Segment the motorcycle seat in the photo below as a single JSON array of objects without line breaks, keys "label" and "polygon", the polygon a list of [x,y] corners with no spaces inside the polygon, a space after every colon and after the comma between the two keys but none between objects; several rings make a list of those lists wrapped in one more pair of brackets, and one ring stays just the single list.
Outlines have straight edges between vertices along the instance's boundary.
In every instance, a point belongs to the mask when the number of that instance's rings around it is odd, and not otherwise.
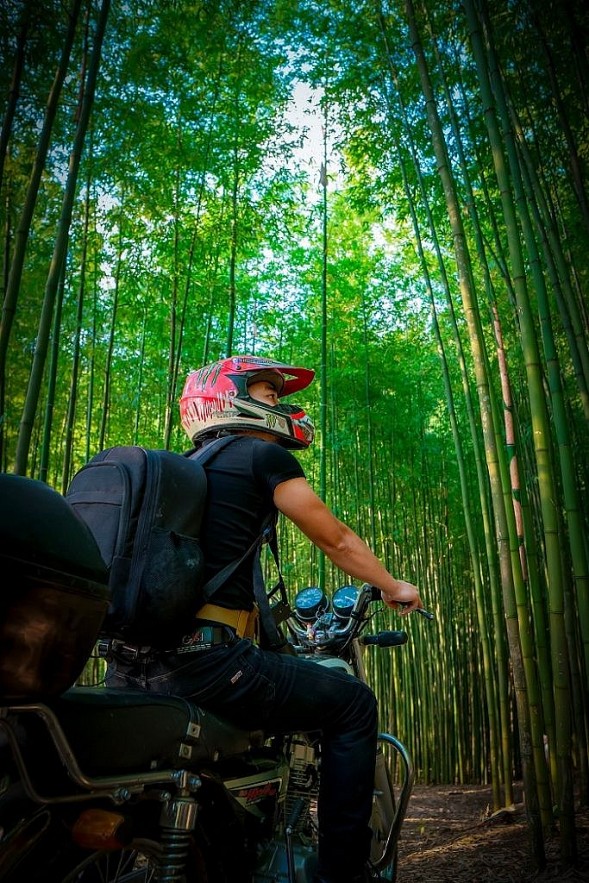
[{"label": "motorcycle seat", "polygon": [[[220,760],[246,752],[251,748],[263,744],[265,735],[260,731],[239,730],[229,723],[183,698],[136,691],[89,687],[73,687],[60,696],[44,702],[57,719],[81,770],[89,776],[115,775],[164,769],[189,769],[211,765]],[[16,713],[22,724],[30,715]]]},{"label": "motorcycle seat", "polygon": [[183,698],[129,690],[75,687],[62,695],[59,701],[53,704],[67,737],[88,767],[92,767],[97,775],[113,769],[113,760],[122,773],[135,769],[182,768],[213,763],[224,758],[245,752],[255,745],[263,744],[264,737],[261,732],[239,730],[226,721]]}]

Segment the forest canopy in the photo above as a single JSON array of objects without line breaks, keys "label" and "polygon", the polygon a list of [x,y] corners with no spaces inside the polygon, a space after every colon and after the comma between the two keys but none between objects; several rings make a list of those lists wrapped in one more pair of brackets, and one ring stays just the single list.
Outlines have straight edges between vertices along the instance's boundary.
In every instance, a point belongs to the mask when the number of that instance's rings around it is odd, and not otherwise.
[{"label": "forest canopy", "polygon": [[[316,382],[297,399],[317,422],[317,444],[299,457],[314,488],[370,545],[394,573],[419,584],[436,623],[410,622],[410,644],[395,656],[366,660],[390,728],[409,745],[422,781],[492,781],[496,805],[510,804],[513,776],[523,776],[536,848],[558,805],[564,854],[574,853],[573,790],[589,800],[587,741],[589,650],[587,491],[589,392],[588,311],[589,13],[580,0],[467,0],[437,4],[428,0],[250,0],[124,0],[7,0],[0,9],[2,308],[0,335],[0,468],[41,479],[64,493],[74,472],[99,449],[120,443],[185,451],[177,404],[188,371],[225,356],[249,352],[316,369]],[[281,525],[284,572],[291,591],[314,584],[331,589],[346,581],[293,529]]]}]

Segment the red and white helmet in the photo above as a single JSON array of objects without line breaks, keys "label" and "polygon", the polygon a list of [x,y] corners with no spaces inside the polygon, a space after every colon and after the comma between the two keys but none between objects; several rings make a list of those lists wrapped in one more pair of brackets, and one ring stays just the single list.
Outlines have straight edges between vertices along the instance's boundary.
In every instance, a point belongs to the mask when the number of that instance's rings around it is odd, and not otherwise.
[{"label": "red and white helmet", "polygon": [[180,409],[182,426],[192,442],[207,435],[215,435],[223,431],[250,430],[262,430],[278,437],[282,445],[288,448],[306,448],[312,443],[314,436],[314,427],[305,411],[300,407],[280,403],[272,406],[251,398],[247,389],[251,382],[266,380],[273,384],[280,398],[306,388],[314,378],[314,370],[283,364],[267,358],[245,355],[232,357],[215,362],[189,374],[180,401]]}]

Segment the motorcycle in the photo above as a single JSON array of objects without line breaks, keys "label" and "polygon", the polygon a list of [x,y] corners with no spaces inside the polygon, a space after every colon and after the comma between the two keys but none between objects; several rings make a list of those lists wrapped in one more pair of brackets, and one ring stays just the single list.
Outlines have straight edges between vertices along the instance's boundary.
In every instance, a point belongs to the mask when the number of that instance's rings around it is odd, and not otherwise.
[{"label": "motorcycle", "polygon": [[[0,476],[0,500],[10,499],[9,513],[0,514],[0,564],[12,571],[11,589],[2,597],[0,629],[0,878],[3,883],[141,883],[310,883],[314,873],[317,837],[316,811],[320,763],[319,734],[301,733],[278,737],[259,731],[241,731],[185,699],[141,692],[74,685],[97,642],[108,599],[105,576],[90,537],[59,494],[39,482],[14,476]],[[305,588],[297,594],[285,625],[292,651],[322,666],[336,666],[365,681],[363,646],[386,648],[405,644],[408,635],[402,631],[366,633],[380,593],[372,585],[339,587],[330,598],[317,587]],[[398,839],[414,781],[409,752],[394,735],[380,733],[373,804],[371,866],[382,880],[396,880]]]}]

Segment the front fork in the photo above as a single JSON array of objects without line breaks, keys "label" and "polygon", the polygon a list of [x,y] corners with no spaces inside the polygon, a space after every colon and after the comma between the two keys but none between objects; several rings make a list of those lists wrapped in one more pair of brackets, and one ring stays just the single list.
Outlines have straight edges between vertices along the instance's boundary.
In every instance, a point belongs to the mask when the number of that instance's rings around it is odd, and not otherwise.
[{"label": "front fork", "polygon": [[388,875],[388,880],[394,880],[396,875],[396,858],[399,835],[406,813],[413,785],[414,773],[410,758],[403,744],[391,734],[382,733],[378,735],[379,746],[386,745],[393,747],[400,768],[401,782],[396,794],[383,751],[379,747],[375,775],[375,786],[374,807],[371,822],[373,833],[371,856],[371,864],[378,871],[391,867],[393,871]]}]

